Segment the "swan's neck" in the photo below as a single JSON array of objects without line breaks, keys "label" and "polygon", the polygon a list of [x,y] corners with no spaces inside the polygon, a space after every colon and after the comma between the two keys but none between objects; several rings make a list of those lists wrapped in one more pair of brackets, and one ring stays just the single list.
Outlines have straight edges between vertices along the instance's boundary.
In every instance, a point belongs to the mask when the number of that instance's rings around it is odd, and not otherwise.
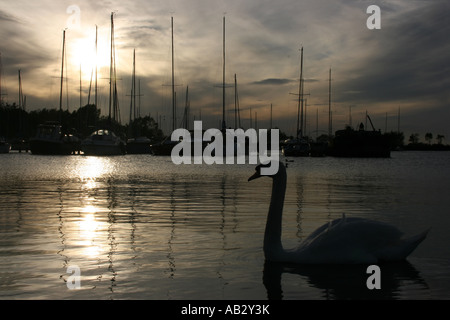
[{"label": "swan's neck", "polygon": [[271,200],[267,219],[264,240],[264,251],[266,259],[271,260],[278,260],[280,255],[284,254],[284,252],[281,241],[282,225],[282,215],[285,196],[286,184],[286,173],[284,169],[280,167],[280,171],[277,175],[273,177],[273,182]]}]

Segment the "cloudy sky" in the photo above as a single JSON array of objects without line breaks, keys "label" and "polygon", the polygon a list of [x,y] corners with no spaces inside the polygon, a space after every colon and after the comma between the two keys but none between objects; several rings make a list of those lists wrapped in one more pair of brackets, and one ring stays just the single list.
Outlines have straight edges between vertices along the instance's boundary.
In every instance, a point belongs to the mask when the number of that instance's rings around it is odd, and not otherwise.
[{"label": "cloudy sky", "polygon": [[[272,103],[274,125],[291,134],[296,131],[297,97],[291,93],[298,92],[300,65],[300,47],[304,48],[303,73],[305,81],[307,132],[314,136],[328,131],[328,81],[330,67],[332,71],[332,96],[333,132],[350,123],[354,126],[363,121],[367,110],[378,130],[397,130],[400,109],[400,129],[408,137],[413,132],[443,134],[450,142],[450,3],[446,0],[425,1],[415,0],[371,1],[317,0],[137,0],[62,1],[0,0],[0,50],[2,61],[2,100],[11,103],[18,101],[18,70],[21,70],[23,92],[27,96],[27,110],[59,107],[59,80],[61,64],[62,33],[66,27],[67,75],[63,107],[72,110],[80,106],[80,67],[82,75],[82,103],[86,105],[92,68],[95,63],[95,26],[98,26],[99,105],[103,114],[107,115],[109,91],[109,56],[110,14],[114,12],[116,51],[121,120],[127,123],[129,115],[133,49],[136,49],[136,73],[141,85],[141,115],[159,116],[163,129],[170,129],[171,108],[171,16],[174,20],[175,78],[179,123],[183,111],[186,89],[188,85],[192,120],[202,118],[205,127],[220,127],[222,114],[222,18],[226,16],[226,82],[231,86],[226,89],[227,124],[234,127],[234,74],[237,78],[241,124],[247,128],[257,120],[258,128],[268,127]],[[368,30],[367,21],[372,15],[366,11],[370,5],[378,5],[381,11],[381,29]]]}]

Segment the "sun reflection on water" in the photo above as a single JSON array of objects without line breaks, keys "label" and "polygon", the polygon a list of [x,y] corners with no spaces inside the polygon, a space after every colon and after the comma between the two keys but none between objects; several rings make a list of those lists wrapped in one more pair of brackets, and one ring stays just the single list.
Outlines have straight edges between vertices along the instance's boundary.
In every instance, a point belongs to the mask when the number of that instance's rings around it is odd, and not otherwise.
[{"label": "sun reflection on water", "polygon": [[96,180],[101,177],[105,175],[111,174],[113,170],[113,166],[110,159],[105,157],[89,157],[84,157],[80,164],[75,173],[84,184],[85,188],[92,189],[96,187]]},{"label": "sun reflection on water", "polygon": [[101,222],[97,220],[95,215],[98,209],[90,204],[83,209],[83,214],[79,222],[79,239],[78,244],[84,247],[83,251],[86,256],[93,257],[97,257],[101,253],[101,249],[100,245],[96,243],[97,238],[101,228]]}]

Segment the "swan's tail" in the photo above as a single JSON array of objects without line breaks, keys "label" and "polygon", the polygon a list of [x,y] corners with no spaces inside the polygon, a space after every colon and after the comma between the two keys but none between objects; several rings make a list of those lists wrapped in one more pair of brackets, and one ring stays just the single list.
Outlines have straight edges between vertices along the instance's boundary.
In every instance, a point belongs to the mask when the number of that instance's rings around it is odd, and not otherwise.
[{"label": "swan's tail", "polygon": [[406,239],[400,241],[388,249],[383,251],[379,257],[380,260],[389,261],[400,261],[406,259],[417,247],[426,237],[430,229],[429,229],[424,232]]}]

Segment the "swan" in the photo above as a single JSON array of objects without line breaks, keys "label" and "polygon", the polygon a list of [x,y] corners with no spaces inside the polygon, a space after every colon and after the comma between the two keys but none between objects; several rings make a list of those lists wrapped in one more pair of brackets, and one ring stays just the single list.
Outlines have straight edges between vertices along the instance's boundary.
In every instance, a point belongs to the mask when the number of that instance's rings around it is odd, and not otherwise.
[{"label": "swan", "polygon": [[[265,229],[263,249],[266,261],[281,262],[299,264],[374,264],[384,261],[400,261],[405,259],[426,237],[428,230],[415,236],[405,239],[401,238],[402,232],[394,226],[381,222],[355,217],[345,217],[345,213],[341,218],[337,219],[323,225],[306,238],[296,249],[287,250],[283,248],[281,240],[282,226],[282,217],[286,186],[286,168],[280,161],[278,173],[269,177],[273,179],[271,199]],[[261,168],[269,165],[260,164],[256,168],[256,172],[247,181],[251,181],[261,177]]]}]

